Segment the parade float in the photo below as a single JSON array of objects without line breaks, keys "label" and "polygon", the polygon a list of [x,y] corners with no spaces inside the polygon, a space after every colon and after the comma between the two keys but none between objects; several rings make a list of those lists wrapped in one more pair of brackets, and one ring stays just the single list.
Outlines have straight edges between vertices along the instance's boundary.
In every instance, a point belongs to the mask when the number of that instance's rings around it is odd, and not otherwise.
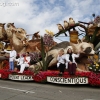
[{"label": "parade float", "polygon": [[[29,40],[29,36],[23,28],[16,28],[14,24],[15,23],[8,23],[7,26],[6,30],[5,28],[5,23],[0,23],[0,41],[1,39],[0,46],[0,52],[4,49],[9,50],[11,50],[11,46],[15,46],[14,47],[18,54],[20,54],[19,53],[24,55],[25,52],[30,52],[31,61],[30,62],[30,67],[22,73],[18,73],[18,71],[10,71],[9,69],[9,65],[8,58],[9,60],[9,55],[5,53],[0,53],[0,77],[1,79],[5,79],[21,81],[25,81],[44,82],[48,82],[60,84],[89,84],[95,86],[100,86],[100,37],[100,16],[95,17],[95,14],[93,14],[94,20],[90,22],[86,22],[78,21],[77,23],[72,19],[74,18],[69,18],[69,21],[64,21],[64,25],[58,24],[57,24],[59,31],[55,35],[52,31],[44,30],[47,32],[43,35],[45,36],[41,36],[40,37],[39,32],[34,33],[31,40]],[[82,52],[79,57],[79,58],[76,59],[77,65],[77,67],[75,75],[70,75],[66,69],[63,75],[59,77],[59,71],[57,67],[57,57],[59,49],[62,48],[66,51],[66,50],[68,46],[72,46],[73,48],[73,52],[76,53],[80,51],[86,52],[83,54]],[[63,41],[59,43],[56,43],[53,39],[53,37],[61,37],[59,36],[64,35],[64,37],[68,37],[69,35],[70,41]],[[83,37],[81,38],[83,39],[79,39],[79,36]],[[16,67],[16,63],[15,61],[15,65]]]}]

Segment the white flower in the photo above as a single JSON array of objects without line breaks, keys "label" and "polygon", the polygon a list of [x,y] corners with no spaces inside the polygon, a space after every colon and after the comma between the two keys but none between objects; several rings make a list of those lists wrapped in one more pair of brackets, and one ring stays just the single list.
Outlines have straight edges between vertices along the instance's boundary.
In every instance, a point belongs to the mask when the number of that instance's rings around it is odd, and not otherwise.
[{"label": "white flower", "polygon": [[89,67],[89,69],[92,69],[92,67]]}]

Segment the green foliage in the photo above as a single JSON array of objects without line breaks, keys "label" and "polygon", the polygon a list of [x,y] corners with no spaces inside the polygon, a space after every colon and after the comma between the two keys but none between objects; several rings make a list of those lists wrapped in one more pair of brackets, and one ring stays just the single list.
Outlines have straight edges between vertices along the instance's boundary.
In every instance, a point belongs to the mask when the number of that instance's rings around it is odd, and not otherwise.
[{"label": "green foliage", "polygon": [[45,45],[48,50],[50,49],[50,46],[51,48],[54,42],[53,40],[53,36],[49,34],[45,34],[44,37],[41,37],[41,53],[43,66],[41,63],[42,70],[45,71],[46,71],[49,65],[49,64],[53,58],[52,55],[48,55],[48,53],[47,51],[45,55],[45,51],[45,47],[44,47]]},{"label": "green foliage", "polygon": [[46,65],[48,68],[49,64],[53,58],[52,55],[48,55],[50,56],[47,56],[46,61]]},{"label": "green foliage", "polygon": [[42,65],[43,71],[47,70],[47,68],[45,58],[45,52],[44,48],[43,37],[41,37],[41,53],[43,66]]},{"label": "green foliage", "polygon": [[99,65],[98,63],[99,66],[96,65],[98,64],[91,64],[90,63],[89,70],[95,72],[96,73],[100,73],[100,63]]},{"label": "green foliage", "polygon": [[92,37],[91,38],[90,40],[90,36],[87,34],[85,37],[85,39],[89,42],[94,43],[94,42],[96,38],[96,34],[97,34],[99,30],[99,26],[98,28],[97,26],[94,32]]},{"label": "green foliage", "polygon": [[99,28],[97,26],[96,28],[90,41],[91,43],[95,43],[94,42],[96,38],[96,34],[98,33]]}]

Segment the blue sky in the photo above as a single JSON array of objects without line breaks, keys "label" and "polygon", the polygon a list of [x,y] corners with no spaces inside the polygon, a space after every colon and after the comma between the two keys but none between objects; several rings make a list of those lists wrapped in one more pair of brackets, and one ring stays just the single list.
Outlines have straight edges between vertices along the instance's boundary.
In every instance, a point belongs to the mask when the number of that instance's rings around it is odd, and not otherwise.
[{"label": "blue sky", "polygon": [[[88,22],[92,20],[93,20],[92,14],[95,13],[96,15],[100,15],[100,0],[0,0],[0,23],[3,23],[14,22],[16,27],[24,28],[26,30],[27,34],[32,34],[38,31],[40,31],[40,35],[42,35],[45,33],[45,29],[52,31],[57,34],[58,30],[56,23],[57,24],[59,23],[63,25],[63,21],[66,20],[68,21],[70,16],[71,17],[76,21],[74,22],[83,21]],[[66,37],[58,37],[59,39],[64,40],[68,40],[68,38]],[[55,38],[55,41],[59,42],[61,41]],[[6,24],[5,27],[6,29]]]}]

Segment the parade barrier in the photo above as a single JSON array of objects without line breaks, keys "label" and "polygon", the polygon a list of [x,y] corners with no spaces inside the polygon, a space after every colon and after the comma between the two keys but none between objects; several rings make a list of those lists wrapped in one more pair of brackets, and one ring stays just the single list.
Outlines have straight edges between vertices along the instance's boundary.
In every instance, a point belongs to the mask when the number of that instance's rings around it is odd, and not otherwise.
[{"label": "parade barrier", "polygon": [[37,73],[39,74],[34,74],[33,72],[29,71],[24,71],[24,73],[18,73],[13,71],[5,70],[0,70],[0,78],[2,79],[6,79],[18,81],[33,81],[41,83],[47,82],[59,84],[89,84],[93,86],[100,86],[100,73],[96,73],[89,71],[91,72],[76,72],[75,75],[69,75],[69,73],[67,72],[63,72],[65,73],[61,76],[59,76],[59,71],[49,71],[51,70],[45,71],[41,71]]}]

